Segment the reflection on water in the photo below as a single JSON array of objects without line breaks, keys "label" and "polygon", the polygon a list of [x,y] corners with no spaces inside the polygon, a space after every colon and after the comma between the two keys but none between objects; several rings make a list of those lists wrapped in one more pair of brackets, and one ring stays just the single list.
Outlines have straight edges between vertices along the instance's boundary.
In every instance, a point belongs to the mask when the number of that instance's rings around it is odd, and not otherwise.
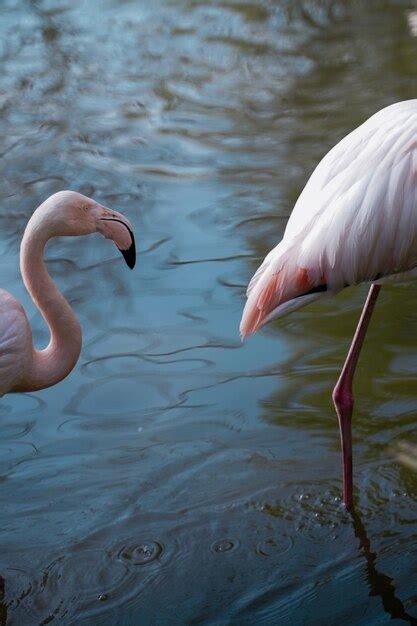
[{"label": "reflection on water", "polygon": [[366,565],[367,581],[371,596],[381,596],[383,607],[386,613],[390,615],[392,619],[397,618],[417,626],[417,619],[410,615],[406,610],[401,600],[397,597],[392,578],[380,572],[376,568],[376,554],[371,551],[371,545],[360,515],[356,513],[351,513],[352,517],[355,535],[360,541],[360,547],[366,560]]},{"label": "reflection on water", "polygon": [[57,387],[34,394],[10,395],[0,399],[0,464],[2,548],[0,554],[0,622],[22,626],[42,623],[125,624],[381,624],[396,619],[416,623],[417,599],[415,582],[417,475],[394,460],[389,448],[415,434],[417,353],[412,334],[417,325],[417,293],[414,287],[383,288],[356,376],[354,444],[358,513],[352,518],[342,509],[338,429],[330,397],[367,289],[356,288],[279,321],[242,346],[237,332],[246,283],[267,251],[279,240],[293,205],[310,172],[329,147],[378,108],[416,95],[417,40],[413,35],[413,1],[369,2],[308,1],[160,0],[150,3],[106,0],[99,6],[86,0],[5,0],[0,6],[0,163],[0,284],[24,302],[39,346],[47,340],[46,327],[23,289],[18,268],[19,243],[29,214],[47,195],[65,187],[79,190],[126,214],[135,226],[139,246],[138,267],[131,274],[108,243],[97,237],[53,241],[48,250],[49,268],[80,318],[85,335],[78,368]]}]

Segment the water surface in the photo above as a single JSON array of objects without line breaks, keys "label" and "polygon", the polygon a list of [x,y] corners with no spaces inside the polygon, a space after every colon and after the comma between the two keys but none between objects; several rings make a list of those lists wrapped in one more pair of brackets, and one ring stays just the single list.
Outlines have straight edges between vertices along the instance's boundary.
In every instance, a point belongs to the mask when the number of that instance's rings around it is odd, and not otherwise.
[{"label": "water surface", "polygon": [[54,241],[48,248],[48,267],[82,322],[84,337],[82,356],[74,372],[57,387],[34,394],[9,395],[1,399],[0,448],[1,502],[0,623],[21,626],[50,623],[104,625],[162,624],[287,625],[417,623],[417,476],[394,460],[390,449],[398,440],[416,440],[417,384],[417,291],[415,286],[383,288],[357,372],[354,443],[357,514],[352,518],[342,509],[339,435],[330,397],[367,289],[357,287],[273,324],[242,346],[237,332],[247,282],[265,254],[280,238],[293,205],[314,166],[334,143],[383,105],[416,96],[417,66],[416,7],[405,1],[368,2],[156,0],[152,2],[65,0],[3,0],[0,7],[0,197],[0,284],[24,302],[39,346],[48,341],[45,325],[23,288],[18,267],[19,242],[30,213],[48,195],[65,187],[81,191],[126,214],[135,226],[138,245],[138,267],[131,273],[111,245],[98,236]]}]

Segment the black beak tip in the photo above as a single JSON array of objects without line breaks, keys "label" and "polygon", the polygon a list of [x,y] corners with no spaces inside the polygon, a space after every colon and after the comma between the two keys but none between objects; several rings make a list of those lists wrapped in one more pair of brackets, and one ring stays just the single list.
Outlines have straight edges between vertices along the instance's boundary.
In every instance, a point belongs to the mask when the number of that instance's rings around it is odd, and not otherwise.
[{"label": "black beak tip", "polygon": [[124,258],[126,263],[130,269],[134,269],[136,262],[136,255],[135,242],[133,238],[132,237],[132,242],[130,246],[127,250],[120,250]]}]

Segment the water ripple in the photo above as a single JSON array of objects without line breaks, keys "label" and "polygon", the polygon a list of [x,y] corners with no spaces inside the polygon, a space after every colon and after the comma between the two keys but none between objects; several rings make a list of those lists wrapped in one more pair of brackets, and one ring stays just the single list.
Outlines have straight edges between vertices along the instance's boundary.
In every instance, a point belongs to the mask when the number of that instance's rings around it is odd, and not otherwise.
[{"label": "water ripple", "polygon": [[1,399],[0,426],[3,549],[0,553],[0,622],[28,626],[34,623],[138,624],[206,624],[381,623],[390,618],[412,623],[415,601],[417,475],[391,455],[397,441],[414,439],[416,350],[409,336],[416,323],[417,293],[413,286],[383,288],[358,366],[353,424],[355,499],[359,519],[347,515],[341,503],[340,442],[331,395],[367,290],[355,287],[272,324],[242,345],[237,334],[246,284],[267,252],[280,240],[297,197],[314,168],[328,149],[376,110],[396,100],[415,97],[416,58],[410,4],[405,0],[353,4],[336,0],[124,2],[108,0],[102,6],[85,0],[20,2],[9,0],[0,3],[0,151],[1,173],[0,284],[24,303],[38,347],[48,343],[48,330],[26,292],[19,273],[19,245],[26,222],[45,197],[63,188],[76,189],[123,213],[134,223],[138,247],[138,265],[131,273],[112,245],[98,236],[55,239],[46,248],[47,267],[76,312],[83,329],[83,349],[77,368],[59,385],[35,394],[13,394]]}]

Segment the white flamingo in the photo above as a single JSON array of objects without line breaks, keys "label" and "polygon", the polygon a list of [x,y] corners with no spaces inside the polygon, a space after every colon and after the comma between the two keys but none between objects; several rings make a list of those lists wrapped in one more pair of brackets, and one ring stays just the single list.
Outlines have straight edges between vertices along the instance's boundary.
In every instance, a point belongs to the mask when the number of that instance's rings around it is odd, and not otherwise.
[{"label": "white flamingo", "polygon": [[265,324],[324,296],[326,291],[334,293],[343,288],[363,282],[370,282],[371,286],[343,368],[333,392],[333,398],[339,421],[343,458],[344,480],[344,500],[347,508],[353,508],[351,421],[353,406],[352,382],[359,355],[381,283],[417,278],[417,99],[393,104],[378,112],[339,142],[318,164],[297,201],[290,217],[282,240],[267,256],[249,283],[240,329],[242,339],[252,334]]},{"label": "white flamingo", "polygon": [[89,198],[71,191],[62,191],[53,195],[37,208],[28,223],[21,243],[20,258],[21,273],[26,287],[34,302],[48,325],[51,334],[49,344],[44,350],[37,350],[33,345],[31,328],[24,310],[20,303],[6,291],[0,289],[0,396],[9,392],[34,391],[54,385],[67,376],[75,366],[81,350],[81,327],[73,311],[50,277],[43,261],[44,249],[49,239],[56,236],[77,236],[99,232],[105,237],[113,240],[122,253],[129,267],[134,268],[136,255],[134,237],[131,224],[124,216],[103,206]]}]

